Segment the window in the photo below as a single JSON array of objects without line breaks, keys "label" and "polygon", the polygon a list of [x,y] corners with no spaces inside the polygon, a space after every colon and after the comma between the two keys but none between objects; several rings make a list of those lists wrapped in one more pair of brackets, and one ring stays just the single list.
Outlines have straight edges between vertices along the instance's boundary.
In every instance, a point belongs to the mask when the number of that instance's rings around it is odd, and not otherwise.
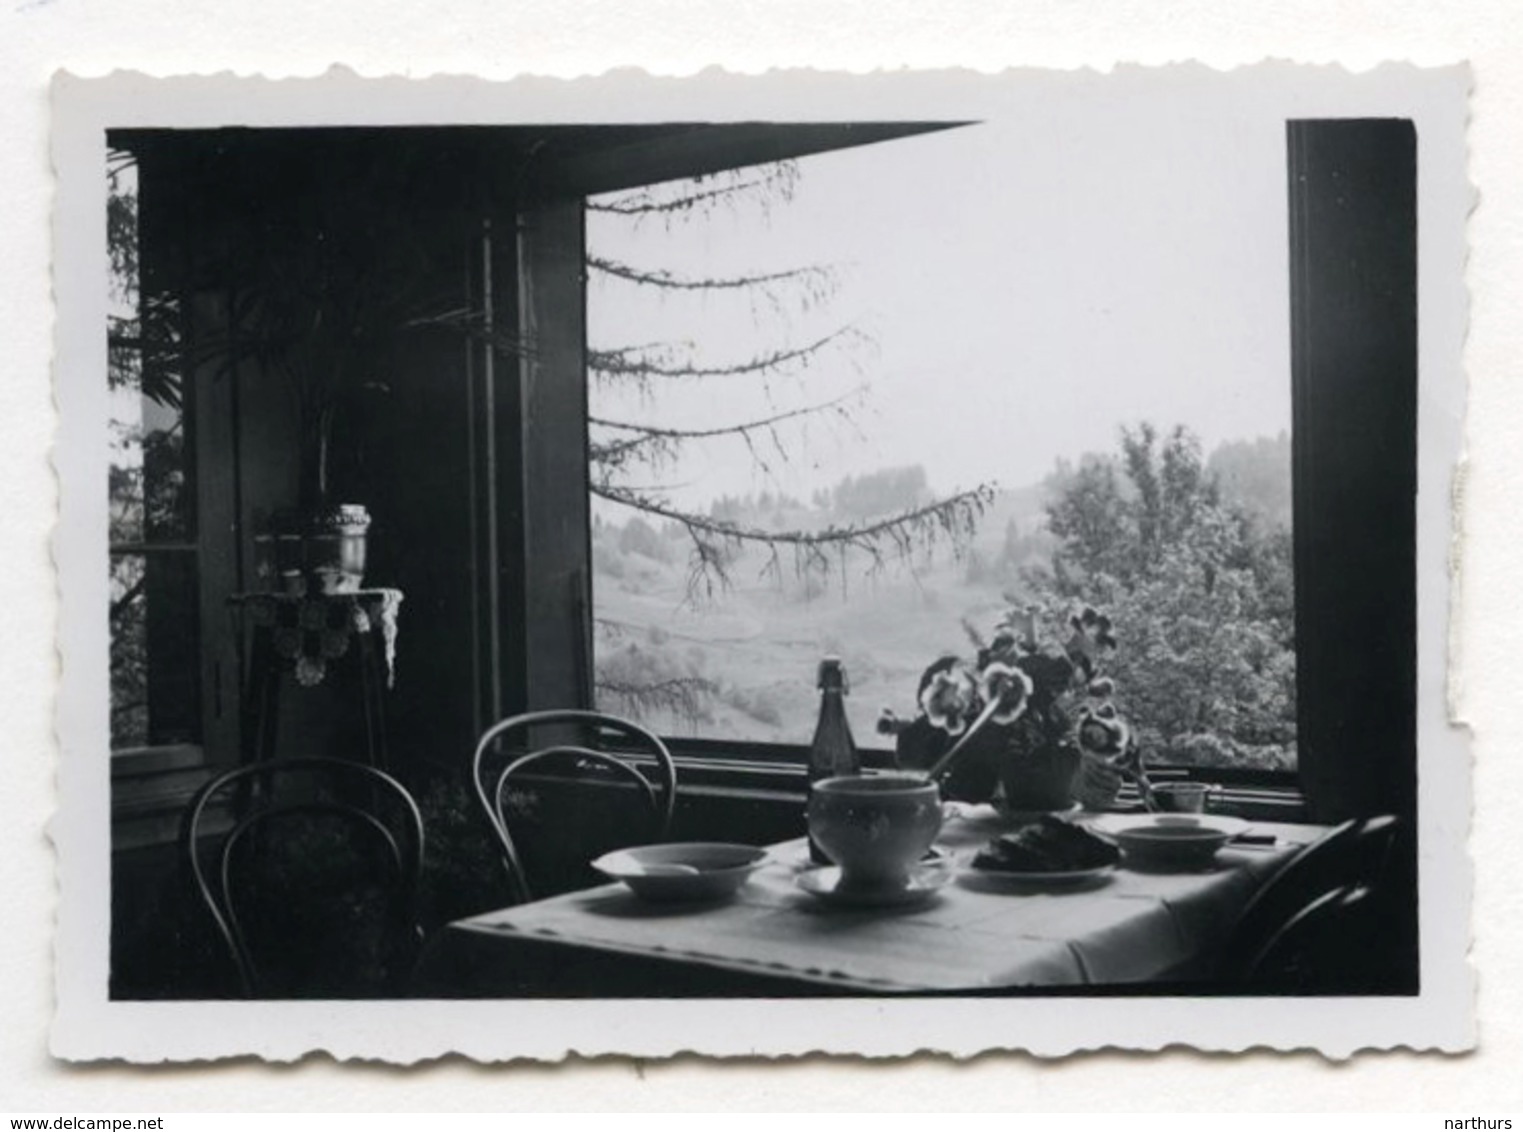
[{"label": "window", "polygon": [[[882,707],[913,717],[920,673],[943,653],[969,654],[1007,609],[1035,602],[1052,612],[1045,635],[1063,634],[1062,605],[1092,602],[1122,622],[1116,696],[1155,762],[1287,773],[1297,766],[1296,645],[1291,516],[1291,400],[1283,125],[1266,121],[1230,164],[1215,158],[1242,127],[1227,115],[1165,139],[1148,134],[1155,153],[1051,131],[1034,122],[993,122],[590,199],[588,297],[595,648],[599,705],[641,715],[674,736],[798,745],[808,743],[818,702],[812,674],[822,655],[842,655],[851,686],[848,711],[859,746],[886,746],[874,728]],[[830,536],[919,512],[933,516],[874,543]]]},{"label": "window", "polygon": [[137,163],[131,154],[116,151],[110,156],[108,211],[111,268],[109,340],[110,421],[111,720],[112,746],[117,749],[192,743],[201,741],[198,517],[196,513],[192,385],[183,381],[178,358],[179,329],[174,305],[162,295],[146,294],[141,279]]},{"label": "window", "polygon": [[[474,131],[140,132],[129,137],[145,187],[142,292],[172,256],[242,230],[257,199],[294,235],[315,199],[343,218],[381,164],[420,256],[459,287],[450,309],[486,312],[483,324],[432,326],[392,353],[384,381],[366,382],[348,419],[346,483],[377,517],[370,550],[374,579],[407,592],[391,713],[394,746],[441,763],[457,758],[486,720],[524,709],[587,702],[597,669],[606,705],[623,710],[652,683],[674,734],[793,747],[806,743],[815,708],[814,665],[825,652],[845,653],[857,739],[869,745],[880,706],[913,713],[916,676],[941,650],[967,650],[962,618],[984,633],[1024,568],[1052,555],[1052,531],[1042,532],[1044,480],[1083,475],[1085,452],[1118,458],[1117,425],[1152,419],[1160,462],[1174,422],[1196,429],[1204,462],[1283,525],[1286,439],[1296,462],[1296,756],[1328,763],[1350,734],[1320,674],[1346,603],[1326,589],[1308,605],[1304,583],[1381,516],[1342,510],[1333,524],[1313,484],[1336,453],[1378,478],[1393,457],[1335,429],[1358,413],[1314,409],[1336,380],[1298,356],[1292,432],[1284,121],[1261,122],[1239,194],[1171,152],[1124,150],[1084,173],[1077,142],[1040,154],[985,124],[540,128]],[[288,503],[292,440],[271,384],[199,374],[176,402],[156,392],[157,339],[123,283],[113,333],[117,415],[116,599],[130,611],[115,647],[144,674],[120,683],[118,744],[196,741],[224,752],[239,680],[225,603],[247,574],[260,513]],[[999,483],[967,540],[916,541],[874,578],[860,545],[831,560],[779,535],[939,500]],[[688,603],[694,548],[682,516],[761,526],[764,535],[720,561],[734,590]],[[1281,734],[1252,719],[1233,736],[1242,746],[1290,746]],[[718,464],[677,464],[734,421]],[[1024,160],[997,168],[957,152],[977,145]],[[1297,351],[1322,324],[1315,305],[1298,315]],[[1333,741],[1312,752],[1305,721],[1318,713]],[[1266,648],[1248,666],[1284,686],[1291,672],[1265,664]],[[1118,267],[1128,248],[1159,272]],[[998,208],[947,207],[968,192]],[[1128,316],[1140,292],[1168,300]],[[1035,195],[1042,224],[1012,203]],[[1119,469],[1115,505],[1135,502]],[[1222,380],[1252,370],[1264,383]]]}]

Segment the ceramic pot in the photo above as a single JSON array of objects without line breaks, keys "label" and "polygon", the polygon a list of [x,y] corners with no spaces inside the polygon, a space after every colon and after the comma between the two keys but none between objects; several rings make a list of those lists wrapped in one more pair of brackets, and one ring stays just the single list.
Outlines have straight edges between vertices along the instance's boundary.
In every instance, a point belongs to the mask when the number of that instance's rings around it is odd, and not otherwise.
[{"label": "ceramic pot", "polygon": [[912,867],[925,856],[940,829],[942,818],[940,793],[936,784],[912,775],[861,775],[822,779],[812,786],[807,810],[809,830],[816,843],[842,869],[841,888],[863,890],[902,888],[907,883]]},{"label": "ceramic pot", "polygon": [[302,594],[317,592],[327,594],[353,593],[362,588],[366,566],[369,513],[362,504],[337,504],[306,512],[282,514],[277,520],[275,532],[276,564],[282,587],[287,593]]},{"label": "ceramic pot", "polygon": [[1080,756],[1078,750],[1070,745],[1051,745],[1025,751],[1008,750],[1000,771],[1004,805],[1009,809],[1025,812],[1056,811],[1070,808],[1075,798],[1075,779],[1079,770]]}]

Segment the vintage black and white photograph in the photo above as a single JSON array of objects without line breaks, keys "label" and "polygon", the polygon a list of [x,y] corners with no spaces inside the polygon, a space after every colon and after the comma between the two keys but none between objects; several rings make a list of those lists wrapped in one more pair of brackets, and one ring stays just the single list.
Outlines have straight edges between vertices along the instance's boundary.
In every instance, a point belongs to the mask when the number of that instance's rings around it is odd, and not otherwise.
[{"label": "vintage black and white photograph", "polygon": [[[1463,393],[1464,74],[1404,68],[1366,75],[1272,66],[1243,72],[717,79],[496,92],[446,118],[357,80],[319,79],[278,104],[231,79],[112,98],[112,79],[61,87],[60,569],[64,596],[62,1045],[144,1058],[350,1047],[374,1054],[958,1049],[1466,1045],[1464,771],[1432,773],[1465,755],[1443,712],[1449,504]],[[412,1035],[363,1036],[381,1003]],[[508,1016],[544,1025],[482,1039],[483,1020]],[[624,1034],[631,999],[652,1028]]]}]

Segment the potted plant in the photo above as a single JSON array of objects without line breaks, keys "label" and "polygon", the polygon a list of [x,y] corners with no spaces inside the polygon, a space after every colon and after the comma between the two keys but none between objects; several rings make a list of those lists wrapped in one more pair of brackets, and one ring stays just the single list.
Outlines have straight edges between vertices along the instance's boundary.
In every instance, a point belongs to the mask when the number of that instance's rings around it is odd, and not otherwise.
[{"label": "potted plant", "polygon": [[297,462],[296,506],[276,513],[266,537],[274,544],[273,568],[287,591],[355,592],[363,583],[370,515],[364,504],[333,499],[330,474],[336,422],[361,387],[385,387],[379,378],[380,344],[395,328],[381,323],[387,304],[373,303],[353,279],[334,279],[331,264],[297,253],[279,267],[278,275],[290,283],[278,289],[261,280],[241,296],[245,305],[233,309],[232,327],[246,334],[247,356],[261,376],[274,377],[284,384],[294,425]]},{"label": "potted plant", "polygon": [[1069,616],[1062,645],[1042,634],[1042,614],[1035,606],[1007,613],[988,642],[969,626],[976,652],[972,661],[952,655],[941,657],[923,672],[917,692],[918,714],[906,722],[887,710],[878,725],[881,733],[895,735],[900,765],[946,774],[941,788],[948,799],[984,802],[1023,812],[1067,809],[1077,800],[1094,809],[1112,803],[1125,776],[1145,784],[1132,732],[1113,704],[1114,682],[1099,671],[1102,659],[1117,646],[1109,617],[1087,606]]},{"label": "potted plant", "polygon": [[258,206],[229,212],[209,228],[218,235],[210,252],[195,255],[186,292],[213,297],[209,331],[193,341],[192,357],[218,375],[277,385],[291,419],[296,491],[291,504],[276,510],[256,540],[265,551],[261,571],[272,571],[288,592],[351,593],[362,586],[371,518],[365,503],[335,497],[333,468],[340,423],[363,396],[388,390],[387,369],[406,335],[428,326],[453,326],[470,333],[475,324],[461,297],[457,265],[439,263],[439,225],[447,223],[463,229],[470,217],[459,208],[423,229],[409,205],[414,187],[388,181],[377,171],[372,193],[349,197],[315,186],[309,194],[260,196]]}]

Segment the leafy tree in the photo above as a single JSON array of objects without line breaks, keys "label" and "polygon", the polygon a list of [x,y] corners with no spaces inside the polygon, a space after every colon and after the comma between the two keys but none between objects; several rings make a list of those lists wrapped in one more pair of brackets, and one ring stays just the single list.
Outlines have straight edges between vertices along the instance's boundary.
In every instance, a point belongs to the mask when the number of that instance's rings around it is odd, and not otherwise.
[{"label": "leafy tree", "polygon": [[1291,455],[1289,434],[1283,431],[1276,436],[1223,443],[1212,452],[1207,462],[1208,469],[1220,485],[1222,496],[1253,518],[1267,531],[1290,529],[1292,512],[1290,467]]},{"label": "leafy tree", "polygon": [[1162,761],[1279,767],[1293,766],[1295,743],[1293,591],[1288,532],[1262,533],[1244,512],[1223,503],[1218,482],[1207,470],[1196,438],[1179,427],[1160,444],[1158,430],[1146,424],[1122,432],[1118,457],[1083,462],[1048,505],[1049,528],[1061,540],[1050,571],[1027,571],[1028,585],[1053,605],[1079,600],[1107,609],[1122,645],[1110,665],[1121,691],[1121,707],[1132,717],[1151,756]]}]

